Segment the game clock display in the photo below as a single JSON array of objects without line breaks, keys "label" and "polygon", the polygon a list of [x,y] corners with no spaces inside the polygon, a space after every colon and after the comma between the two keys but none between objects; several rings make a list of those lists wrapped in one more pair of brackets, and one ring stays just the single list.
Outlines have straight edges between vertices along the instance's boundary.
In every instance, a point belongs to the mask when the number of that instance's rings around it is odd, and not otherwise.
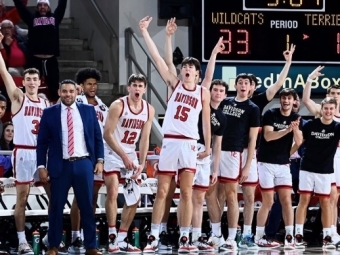
[{"label": "game clock display", "polygon": [[217,62],[232,63],[284,63],[282,52],[290,48],[291,43],[296,45],[294,56],[294,63],[309,64],[340,64],[340,17],[338,5],[338,1],[330,0],[240,0],[234,1],[202,0],[202,55],[205,62],[209,60],[211,52],[219,37],[223,36],[223,41],[225,45],[225,50],[217,56]]}]

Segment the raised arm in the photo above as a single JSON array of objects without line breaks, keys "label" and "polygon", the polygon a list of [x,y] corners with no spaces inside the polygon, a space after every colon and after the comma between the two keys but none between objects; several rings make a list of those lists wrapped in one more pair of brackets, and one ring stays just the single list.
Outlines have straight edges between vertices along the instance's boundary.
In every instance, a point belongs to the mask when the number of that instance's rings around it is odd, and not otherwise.
[{"label": "raised arm", "polygon": [[319,72],[325,67],[323,66],[318,66],[308,77],[307,81],[304,88],[302,97],[302,101],[309,111],[310,113],[316,117],[320,117],[321,111],[321,105],[314,102],[311,98],[311,84],[313,80],[319,77],[325,75]]},{"label": "raised arm", "polygon": [[[0,55],[0,73],[1,77],[4,82],[6,89],[8,95],[12,103],[16,101],[20,103],[22,103],[21,102],[23,98],[23,92],[16,86],[12,77],[9,73],[7,69],[6,65],[3,58],[1,54]],[[4,37],[0,31],[0,42],[2,42],[3,37]]]},{"label": "raised arm", "polygon": [[160,55],[158,50],[155,44],[150,36],[148,31],[147,29],[149,25],[152,20],[152,17],[147,16],[141,20],[139,24],[141,32],[143,36],[146,43],[148,49],[152,58],[155,62],[159,72],[164,80],[166,81],[167,85],[174,89],[177,84],[179,79],[171,72],[163,59]]},{"label": "raised arm", "polygon": [[56,8],[54,12],[54,16],[56,20],[56,24],[57,22],[58,26],[61,22],[64,16],[67,4],[67,0],[59,0],[58,2],[58,6]]},{"label": "raised arm", "polygon": [[283,52],[283,55],[286,61],[286,63],[279,76],[276,82],[269,87],[266,91],[267,100],[270,101],[274,98],[275,94],[279,91],[286,79],[292,62],[292,56],[295,50],[295,45],[292,44],[290,48],[290,50],[287,50]]},{"label": "raised arm", "polygon": [[204,78],[201,84],[201,85],[209,90],[210,88],[214,73],[216,60],[217,54],[222,52],[225,48],[225,46],[223,42],[223,37],[220,37],[218,41],[211,54],[206,70]]},{"label": "raised arm", "polygon": [[168,20],[166,28],[165,47],[165,53],[164,58],[165,62],[169,69],[173,74],[177,76],[177,73],[175,65],[173,63],[172,43],[171,41],[172,35],[176,32],[177,28],[177,26],[175,22],[176,18],[170,18],[172,19]]},{"label": "raised arm", "polygon": [[33,14],[29,11],[26,5],[27,5],[27,1],[21,0],[13,0],[16,8],[22,20],[29,26],[33,25],[31,23],[33,18]]}]

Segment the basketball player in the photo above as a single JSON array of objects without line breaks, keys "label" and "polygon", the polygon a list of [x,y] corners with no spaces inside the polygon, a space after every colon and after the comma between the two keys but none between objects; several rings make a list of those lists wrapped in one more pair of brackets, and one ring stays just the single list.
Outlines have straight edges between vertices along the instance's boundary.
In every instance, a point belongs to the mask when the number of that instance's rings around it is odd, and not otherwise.
[{"label": "basketball player", "polygon": [[[184,59],[181,66],[181,75],[184,81],[180,81],[169,69],[158,51],[147,30],[152,18],[148,16],[140,21],[139,25],[147,46],[153,59],[154,60],[161,75],[173,92],[169,100],[162,128],[164,137],[158,165],[158,188],[152,216],[151,233],[149,237],[148,243],[143,252],[155,252],[158,248],[159,233],[160,225],[165,209],[165,202],[169,189],[172,178],[178,173],[178,177],[180,180],[180,211],[179,215],[180,229],[179,252],[191,252],[198,251],[197,247],[189,243],[189,232],[192,215],[192,185],[196,166],[197,158],[202,159],[210,155],[211,132],[210,129],[210,98],[209,91],[200,86],[196,85],[195,80],[198,75],[200,68],[200,64],[198,60],[190,57]],[[205,151],[197,154],[198,124],[199,113],[202,109],[202,115],[203,131],[205,142]]]},{"label": "basketball player", "polygon": [[[338,213],[338,208],[337,203],[339,198],[340,192],[340,147],[338,147],[335,154],[334,159],[334,171],[331,190],[330,203],[333,209],[332,214],[332,222],[331,226],[332,232],[332,239],[334,243],[338,244],[340,241],[340,237],[337,231]],[[317,117],[321,117],[321,105],[314,102],[311,98],[311,87],[313,80],[319,77],[325,75],[320,72],[325,66],[319,66],[310,74],[305,85],[303,92],[302,100],[305,105],[311,114]],[[337,107],[333,119],[338,122],[340,122],[340,108],[339,110],[340,102],[340,85],[332,85],[328,87],[326,97],[333,97],[337,103]]]},{"label": "basketball player", "polygon": [[[109,253],[125,252],[128,253],[140,253],[141,250],[131,245],[127,237],[127,233],[131,223],[134,218],[138,204],[138,202],[131,206],[124,205],[123,211],[121,215],[121,223],[119,231],[117,236],[116,223],[118,187],[119,183],[125,183],[125,178],[128,177],[129,173],[133,172],[132,179],[140,181],[140,175],[145,166],[146,158],[149,146],[149,140],[150,132],[155,111],[153,107],[141,98],[146,91],[147,80],[143,75],[132,74],[128,80],[128,88],[129,95],[121,98],[113,102],[110,107],[104,130],[104,140],[106,141],[105,148],[104,179],[107,189],[107,196],[105,205],[109,231]],[[140,156],[139,163],[135,149],[140,136],[141,138],[139,145]]]},{"label": "basketball player", "polygon": [[262,204],[257,215],[257,221],[255,241],[259,247],[271,248],[275,248],[279,246],[277,242],[272,242],[265,236],[264,231],[265,224],[267,220],[268,214],[273,204],[274,190],[277,192],[283,209],[283,217],[286,231],[285,246],[286,249],[294,249],[294,225],[293,227],[294,220],[291,197],[292,179],[289,166],[290,151],[292,146],[293,140],[298,147],[302,142],[302,134],[299,128],[300,122],[300,116],[296,113],[292,111],[293,104],[297,99],[297,94],[294,89],[284,89],[279,93],[281,108],[273,108],[266,111],[263,117],[263,127],[261,140],[258,152],[258,167],[259,179],[262,197]]},{"label": "basketball player", "polygon": [[[213,138],[213,158],[215,170],[210,181],[210,157],[198,161],[197,169],[194,178],[195,180],[193,188],[193,204],[192,235],[192,242],[196,243],[199,250],[204,251],[211,250],[211,247],[207,245],[203,238],[199,238],[201,234],[201,229],[203,213],[203,206],[204,196],[207,190],[215,184],[217,179],[217,172],[219,163],[220,145],[224,128],[225,117],[218,108],[219,103],[224,99],[228,89],[228,85],[223,80],[216,80],[212,82],[217,54],[221,53],[225,48],[222,36],[218,41],[212,52],[206,69],[205,76],[201,84],[205,88],[210,89],[211,93],[211,130]],[[174,18],[168,20],[166,28],[165,61],[169,69],[173,74],[177,75],[176,69],[173,63],[171,37],[177,31],[176,19]],[[161,224],[160,235],[159,250],[169,249],[167,237],[167,225],[169,213],[173,197],[176,187],[176,183],[172,183],[170,187],[166,202],[166,209]],[[200,113],[198,126],[201,142],[198,141],[200,148],[204,148],[204,140],[202,126],[202,116]],[[201,78],[199,73],[195,83],[199,83]],[[179,215],[179,206],[176,211]],[[211,86],[215,87],[212,90]]]},{"label": "basketball player", "polygon": [[312,194],[318,196],[322,212],[321,219],[323,227],[323,249],[335,249],[336,247],[332,235],[331,225],[332,223],[332,209],[330,202],[331,184],[333,180],[334,168],[334,158],[340,137],[340,124],[334,118],[338,108],[337,100],[328,96],[321,103],[321,118],[314,119],[307,122],[303,127],[303,139],[305,147],[305,151],[301,161],[300,174],[300,179],[299,186],[300,200],[296,212],[296,223],[295,228],[296,234],[295,243],[297,247],[304,247],[303,240],[303,226],[305,221],[307,210]]},{"label": "basketball player", "polygon": [[[94,68],[84,68],[80,69],[76,75],[76,82],[80,85],[82,89],[82,93],[76,97],[76,101],[80,103],[89,104],[93,105],[97,114],[99,125],[103,135],[104,124],[107,117],[108,111],[107,107],[96,95],[98,87],[98,83],[101,79],[101,75],[100,71]],[[80,217],[79,210],[75,196],[73,202],[71,209],[71,222],[72,232],[71,241],[72,245],[68,249],[68,253],[74,254],[85,253],[85,248],[83,247],[83,243],[80,236]],[[98,193],[100,188],[104,182],[101,175],[94,174],[94,187],[93,206],[93,210],[95,214],[98,197]]]},{"label": "basketball player", "polygon": [[[233,251],[237,250],[237,245],[235,241],[239,214],[239,208],[237,198],[239,184],[257,182],[257,175],[250,171],[252,159],[255,154],[255,149],[257,136],[260,125],[260,115],[259,108],[248,99],[251,84],[251,80],[248,75],[243,73],[238,75],[235,82],[235,86],[237,93],[236,97],[231,97],[227,98],[221,102],[220,107],[227,118],[227,126],[223,135],[221,157],[219,169],[219,180],[221,189],[220,193],[223,193],[227,201],[228,211],[227,210],[228,224],[228,237],[225,243],[222,235],[217,237],[216,244],[220,250]],[[242,153],[244,149],[244,137],[247,137],[248,145],[247,143],[248,153],[247,157],[243,157]]]},{"label": "basketball player", "polygon": [[[39,173],[37,172],[36,157],[36,147],[39,125],[43,109],[47,107],[47,102],[38,97],[38,88],[40,85],[40,74],[37,69],[31,68],[24,71],[23,84],[26,92],[24,93],[16,86],[11,76],[8,72],[2,56],[0,56],[0,73],[6,87],[7,93],[12,103],[11,108],[12,116],[12,120],[14,128],[14,137],[13,141],[15,145],[12,157],[13,172],[16,179],[16,185],[17,197],[14,214],[18,237],[19,241],[18,254],[33,254],[32,248],[27,242],[25,234],[25,210],[30,189],[30,182],[39,182]],[[0,43],[4,37],[0,32]],[[47,194],[49,195],[49,189],[45,185]]]}]

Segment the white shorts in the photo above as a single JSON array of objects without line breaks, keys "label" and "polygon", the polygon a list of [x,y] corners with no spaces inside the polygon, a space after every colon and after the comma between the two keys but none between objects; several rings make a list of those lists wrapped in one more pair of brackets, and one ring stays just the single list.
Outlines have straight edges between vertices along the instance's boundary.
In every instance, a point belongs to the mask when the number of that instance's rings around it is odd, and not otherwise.
[{"label": "white shorts", "polygon": [[[273,191],[274,189],[287,188],[291,189],[292,187],[292,178],[289,165],[284,165],[274,164],[259,162],[258,165],[259,181],[261,190],[264,191]],[[301,181],[301,176],[300,179]]]},{"label": "white shorts", "polygon": [[[242,153],[239,152],[221,151],[220,161],[219,168],[219,180],[222,182],[238,182],[242,168],[244,167],[246,163],[248,150],[244,149]],[[256,157],[254,152],[253,160],[252,160],[248,178],[247,178],[246,182],[241,185],[258,185],[258,174],[256,162]]]},{"label": "white shorts", "polygon": [[[199,189],[197,190],[207,191],[209,188],[210,184],[211,164],[211,156],[212,155],[208,156],[203,159],[197,159],[197,167],[193,182],[193,189]],[[197,144],[198,150],[198,152],[201,152],[205,151],[205,146],[201,144]]]},{"label": "white shorts", "polygon": [[[123,161],[118,155],[111,151],[105,148],[104,151],[104,166],[103,177],[108,176],[114,174],[118,175],[119,181],[121,183],[125,183],[125,178],[128,173],[129,177],[131,172],[126,169]],[[134,152],[135,153],[127,154],[128,156],[133,162],[135,166],[139,166],[139,161],[137,157],[137,154]],[[141,182],[141,176],[138,177],[138,182]]]},{"label": "white shorts", "polygon": [[101,175],[94,174],[94,182],[97,184],[104,184],[103,173],[99,174]]},{"label": "white shorts", "polygon": [[[249,172],[249,175],[245,182],[242,183],[242,186],[254,186],[258,185],[259,178],[258,175],[257,162],[256,155],[256,151],[254,151],[254,155],[253,155]],[[242,167],[244,167],[245,166],[248,154],[248,150],[246,147],[243,151],[242,156]]]},{"label": "white shorts", "polygon": [[162,148],[160,154],[158,168],[159,168],[158,173],[159,174],[171,175],[174,176],[179,173],[183,170],[189,171],[194,173],[196,172],[197,154],[197,141],[190,139],[180,139],[164,138],[162,142]]},{"label": "white shorts", "polygon": [[16,184],[28,184],[32,182],[38,182],[40,181],[39,176],[39,172],[37,171],[36,150],[35,148],[30,149],[14,148],[11,159],[13,168],[14,177],[16,180]]},{"label": "white shorts", "polygon": [[310,194],[314,193],[315,196],[328,197],[330,196],[331,190],[332,174],[321,174],[300,170],[300,180],[304,180],[299,182],[299,188],[298,192],[301,194]]},{"label": "white shorts", "polygon": [[340,189],[340,158],[338,157],[334,157],[334,165],[333,163],[334,168],[334,172],[332,180],[332,184],[334,183],[337,187],[337,189]]}]

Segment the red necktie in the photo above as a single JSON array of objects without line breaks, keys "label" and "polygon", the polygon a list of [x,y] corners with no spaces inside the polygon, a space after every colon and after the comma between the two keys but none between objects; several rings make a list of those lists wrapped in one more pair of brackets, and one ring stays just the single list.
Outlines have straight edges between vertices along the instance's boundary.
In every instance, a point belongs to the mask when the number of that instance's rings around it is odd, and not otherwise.
[{"label": "red necktie", "polygon": [[74,151],[74,138],[73,123],[73,119],[70,106],[69,108],[68,106],[67,111],[67,117],[68,135],[68,153],[70,156],[73,155]]}]

